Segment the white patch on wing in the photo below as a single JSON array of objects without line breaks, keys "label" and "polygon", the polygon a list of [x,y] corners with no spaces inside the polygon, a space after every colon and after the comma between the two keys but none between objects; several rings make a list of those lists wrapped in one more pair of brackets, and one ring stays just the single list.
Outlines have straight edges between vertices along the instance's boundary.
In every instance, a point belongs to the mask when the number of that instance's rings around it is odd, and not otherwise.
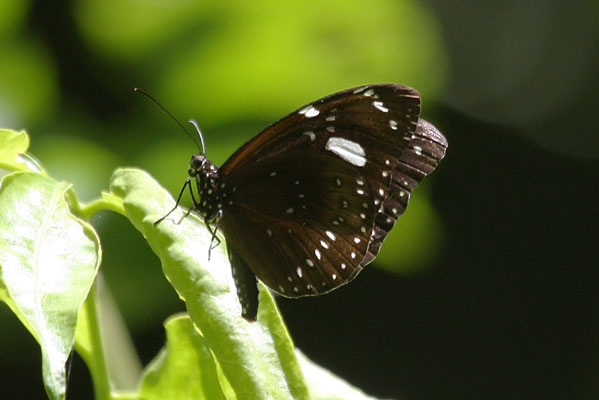
[{"label": "white patch on wing", "polygon": [[298,113],[301,114],[305,115],[306,118],[312,118],[320,114],[320,111],[314,107],[310,105],[309,105],[299,111]]},{"label": "white patch on wing", "polygon": [[365,152],[363,147],[359,144],[350,140],[338,137],[330,137],[326,144],[325,149],[334,153],[350,164],[361,167],[366,164]]}]

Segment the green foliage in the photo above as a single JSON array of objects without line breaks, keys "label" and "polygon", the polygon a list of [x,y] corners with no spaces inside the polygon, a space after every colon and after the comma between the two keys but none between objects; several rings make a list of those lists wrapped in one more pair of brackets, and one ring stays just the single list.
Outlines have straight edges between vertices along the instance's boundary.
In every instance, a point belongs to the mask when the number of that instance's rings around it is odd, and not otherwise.
[{"label": "green foliage", "polygon": [[[66,198],[70,185],[55,181],[45,175],[29,172],[17,172],[4,176],[0,189],[0,268],[3,289],[0,295],[41,345],[44,382],[50,398],[64,398],[66,379],[64,365],[69,355],[75,339],[75,330],[78,312],[90,289],[100,263],[100,249],[99,240],[91,226],[70,213]],[[24,150],[24,140],[14,140],[20,136],[6,135],[8,140],[2,140],[0,147],[5,146],[4,155]],[[18,164],[15,157],[10,157],[3,162],[5,166]]]},{"label": "green foliage", "polygon": [[[94,385],[95,399],[311,399],[368,399],[365,395],[321,368],[313,365],[296,351],[270,292],[261,284],[260,291],[261,299],[257,323],[248,323],[242,316],[224,246],[214,249],[209,260],[207,252],[211,239],[210,233],[196,217],[178,210],[157,226],[153,223],[174,206],[174,200],[149,174],[138,169],[118,169],[113,173],[109,192],[102,193],[102,197],[87,204],[80,202],[68,183],[55,181],[24,155],[30,141],[24,132],[0,130],[0,165],[6,172],[0,184],[0,296],[36,339],[41,347],[44,384],[50,399],[64,399],[66,384],[65,363],[73,347],[88,365]],[[188,314],[170,317],[166,323],[167,340],[164,348],[145,369],[137,391],[123,392],[114,387],[105,353],[97,292],[95,284],[101,259],[100,241],[94,229],[87,221],[100,210],[110,210],[122,215],[141,233],[160,260],[164,274],[186,306]]]},{"label": "green foliage", "polygon": [[275,118],[316,97],[314,89],[321,95],[365,83],[397,81],[417,87],[426,94],[440,89],[443,81],[446,62],[438,25],[433,15],[415,1],[378,0],[375,5],[370,2],[351,0],[285,2],[265,0],[256,3],[225,0],[217,2],[172,1],[168,3],[127,0],[83,0],[77,4],[76,19],[91,50],[115,63],[126,66],[133,62],[140,63],[138,74],[150,74],[157,83],[156,91],[161,99],[183,115],[194,115],[205,126],[232,121],[237,117],[263,115],[265,110],[271,110]]},{"label": "green foliage", "polygon": [[[221,162],[265,124],[320,95],[364,83],[390,81],[417,86],[428,98],[443,86],[447,61],[436,16],[415,0],[380,0],[374,5],[356,0],[242,3],[233,1],[193,2],[188,1],[84,0],[53,8],[56,19],[40,21],[48,13],[28,0],[5,0],[0,7],[0,126],[28,127],[36,136],[32,150],[43,162],[43,167],[27,153],[30,141],[24,132],[0,130],[0,177],[4,177],[1,188],[0,213],[3,234],[0,265],[0,299],[6,303],[39,342],[44,356],[44,380],[52,399],[61,397],[64,360],[72,345],[89,367],[96,399],[157,398],[168,391],[181,389],[181,376],[198,377],[196,397],[223,398],[310,398],[322,399],[365,398],[363,394],[297,355],[269,292],[262,288],[259,321],[250,325],[240,318],[223,244],[207,259],[207,230],[193,215],[179,222],[181,213],[175,213],[156,228],[151,223],[173,206],[173,198],[146,173],[131,169],[114,170],[117,165],[142,166],[174,193],[184,176],[188,160],[180,155],[192,152],[186,138],[173,135],[170,121],[144,113],[156,110],[130,93],[137,84],[151,91],[181,119],[192,117],[202,123],[212,161]],[[190,318],[169,318],[165,348],[145,372],[138,389],[125,392],[113,376],[122,375],[111,361],[113,342],[100,329],[108,329],[98,310],[105,295],[104,286],[112,290],[131,329],[138,333],[147,327],[146,309],[157,315],[176,306],[177,294],[185,303]],[[38,287],[33,300],[26,296],[24,276],[42,273],[65,278],[58,287]],[[398,246],[386,246],[381,258],[386,266],[415,265],[420,258]],[[27,252],[55,240],[63,252],[49,265],[33,262]],[[436,219],[424,201],[426,217],[407,229],[425,232],[435,228]],[[97,229],[105,247],[103,273],[97,271],[101,248],[93,229]],[[149,252],[143,239],[135,241],[137,229],[158,257]],[[170,298],[164,275],[176,291]],[[15,254],[22,258],[19,264],[5,260]],[[19,236],[22,228],[38,236]],[[39,314],[30,315],[28,299]],[[104,285],[91,285],[95,275]],[[15,272],[19,280],[4,279]],[[24,221],[4,218],[15,214]],[[72,244],[61,241],[74,235]],[[54,302],[55,289],[62,301]],[[54,228],[40,234],[40,227]],[[84,263],[69,269],[73,262]]]}]

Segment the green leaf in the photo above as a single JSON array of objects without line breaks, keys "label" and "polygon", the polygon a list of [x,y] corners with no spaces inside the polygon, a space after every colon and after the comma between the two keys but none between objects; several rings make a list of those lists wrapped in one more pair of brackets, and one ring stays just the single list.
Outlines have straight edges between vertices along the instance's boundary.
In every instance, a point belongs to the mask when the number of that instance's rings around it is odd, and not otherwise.
[{"label": "green leaf", "polygon": [[25,131],[18,131],[20,132],[4,129],[0,129],[0,168],[11,171],[20,170],[28,170],[25,161],[17,157],[21,154],[25,153],[29,146],[29,138]]},{"label": "green leaf", "polygon": [[309,384],[312,395],[314,400],[375,400],[375,398],[365,394],[360,390],[352,386],[340,378],[309,360],[305,355],[298,350],[296,353]]},{"label": "green leaf", "polygon": [[179,315],[170,318],[165,322],[166,334],[166,346],[148,366],[143,378],[139,395],[145,400],[156,400],[169,399],[173,400],[206,399],[227,399],[219,383],[218,368],[213,356],[200,333],[196,330],[190,318],[186,315]]},{"label": "green leaf", "polygon": [[174,205],[172,197],[145,172],[133,169],[116,170],[111,183],[111,191],[122,198],[126,215],[137,229],[144,235],[152,249],[161,260],[164,274],[186,304],[190,317],[201,333],[236,395],[239,399],[290,398],[310,399],[309,393],[295,357],[289,355],[289,351],[293,346],[281,319],[275,316],[278,312],[267,289],[261,288],[261,303],[257,323],[249,323],[240,317],[241,311],[231,274],[231,269],[222,245],[215,249],[208,261],[208,250],[211,240],[211,235],[203,224],[193,215],[183,218],[185,212],[178,210],[156,227],[153,223],[167,213]]},{"label": "green leaf", "polygon": [[58,183],[42,174],[18,172],[4,177],[0,189],[0,266],[2,297],[41,345],[44,383],[50,399],[63,399],[65,395],[65,364],[73,345],[78,312],[92,285],[100,262],[100,247],[98,238],[91,226],[76,218],[70,213],[64,195],[70,189],[67,183]]}]

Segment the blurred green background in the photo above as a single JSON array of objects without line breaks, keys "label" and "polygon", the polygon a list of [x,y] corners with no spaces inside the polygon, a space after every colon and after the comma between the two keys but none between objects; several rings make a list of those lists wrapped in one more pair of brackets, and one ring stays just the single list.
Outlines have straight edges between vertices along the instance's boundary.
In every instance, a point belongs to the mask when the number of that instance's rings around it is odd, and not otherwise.
[{"label": "blurred green background", "polygon": [[[394,82],[414,86],[423,96],[423,116],[437,125],[450,141],[447,159],[414,195],[410,208],[389,237],[380,256],[353,284],[322,298],[278,301],[297,345],[312,359],[372,394],[386,398],[447,399],[537,398],[590,399],[599,396],[597,381],[599,344],[597,317],[598,212],[599,100],[599,8],[594,1],[474,1],[444,2],[439,0],[299,1],[83,0],[79,1],[3,0],[0,4],[0,127],[28,130],[32,140],[31,151],[54,177],[72,182],[82,200],[91,200],[107,189],[111,172],[120,165],[145,168],[175,195],[184,181],[193,145],[157,107],[131,90],[138,85],[162,101],[180,120],[197,119],[204,133],[209,157],[220,165],[233,151],[267,125],[305,103],[338,90],[365,83]],[[163,319],[184,308],[162,275],[159,264],[141,237],[121,218],[106,211],[93,218],[104,246],[103,274],[119,305],[144,364],[163,346]],[[38,347],[5,306],[0,309],[0,370],[5,378],[2,390],[13,398],[43,398]],[[85,366],[75,360],[71,380],[72,399],[90,396]]]}]

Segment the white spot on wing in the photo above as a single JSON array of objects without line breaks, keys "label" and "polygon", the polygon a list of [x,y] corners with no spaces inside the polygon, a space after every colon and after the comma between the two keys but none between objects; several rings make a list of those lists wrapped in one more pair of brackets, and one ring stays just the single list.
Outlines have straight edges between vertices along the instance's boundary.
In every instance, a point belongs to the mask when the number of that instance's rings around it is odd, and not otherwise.
[{"label": "white spot on wing", "polygon": [[305,115],[306,118],[311,118],[316,116],[320,114],[320,111],[314,107],[310,105],[300,110],[299,113]]},{"label": "white spot on wing", "polygon": [[334,233],[330,231],[326,230],[328,231],[325,231],[325,233],[330,239],[334,241],[335,239],[336,241],[336,237]]},{"label": "white spot on wing", "polygon": [[310,140],[313,141],[315,140],[316,136],[314,132],[312,131],[306,131],[308,132],[304,132],[303,135],[309,136]]},{"label": "white spot on wing", "polygon": [[374,101],[371,103],[375,106],[374,107],[381,111],[386,113],[387,111],[388,113],[389,109],[385,107],[381,101]]},{"label": "white spot on wing", "polygon": [[364,94],[364,96],[368,96],[368,97],[373,95],[374,94],[374,90],[372,89],[368,89]]},{"label": "white spot on wing", "polygon": [[299,267],[297,267],[297,271],[296,269],[298,277],[300,277],[301,279],[302,275],[302,269]]},{"label": "white spot on wing", "polygon": [[321,254],[319,250],[317,249],[314,250],[315,256],[318,257],[316,258],[320,260],[321,258]]},{"label": "white spot on wing", "polygon": [[326,144],[325,149],[330,151],[337,155],[345,161],[353,165],[361,167],[366,164],[365,152],[363,147],[358,143],[344,138],[336,137],[330,137]]},{"label": "white spot on wing", "polygon": [[396,121],[392,120],[390,120],[389,123],[389,125],[392,130],[396,130],[398,129],[398,125]]},{"label": "white spot on wing", "polygon": [[305,261],[308,266],[310,267],[314,267],[314,263],[311,261],[313,260],[307,259]]}]

